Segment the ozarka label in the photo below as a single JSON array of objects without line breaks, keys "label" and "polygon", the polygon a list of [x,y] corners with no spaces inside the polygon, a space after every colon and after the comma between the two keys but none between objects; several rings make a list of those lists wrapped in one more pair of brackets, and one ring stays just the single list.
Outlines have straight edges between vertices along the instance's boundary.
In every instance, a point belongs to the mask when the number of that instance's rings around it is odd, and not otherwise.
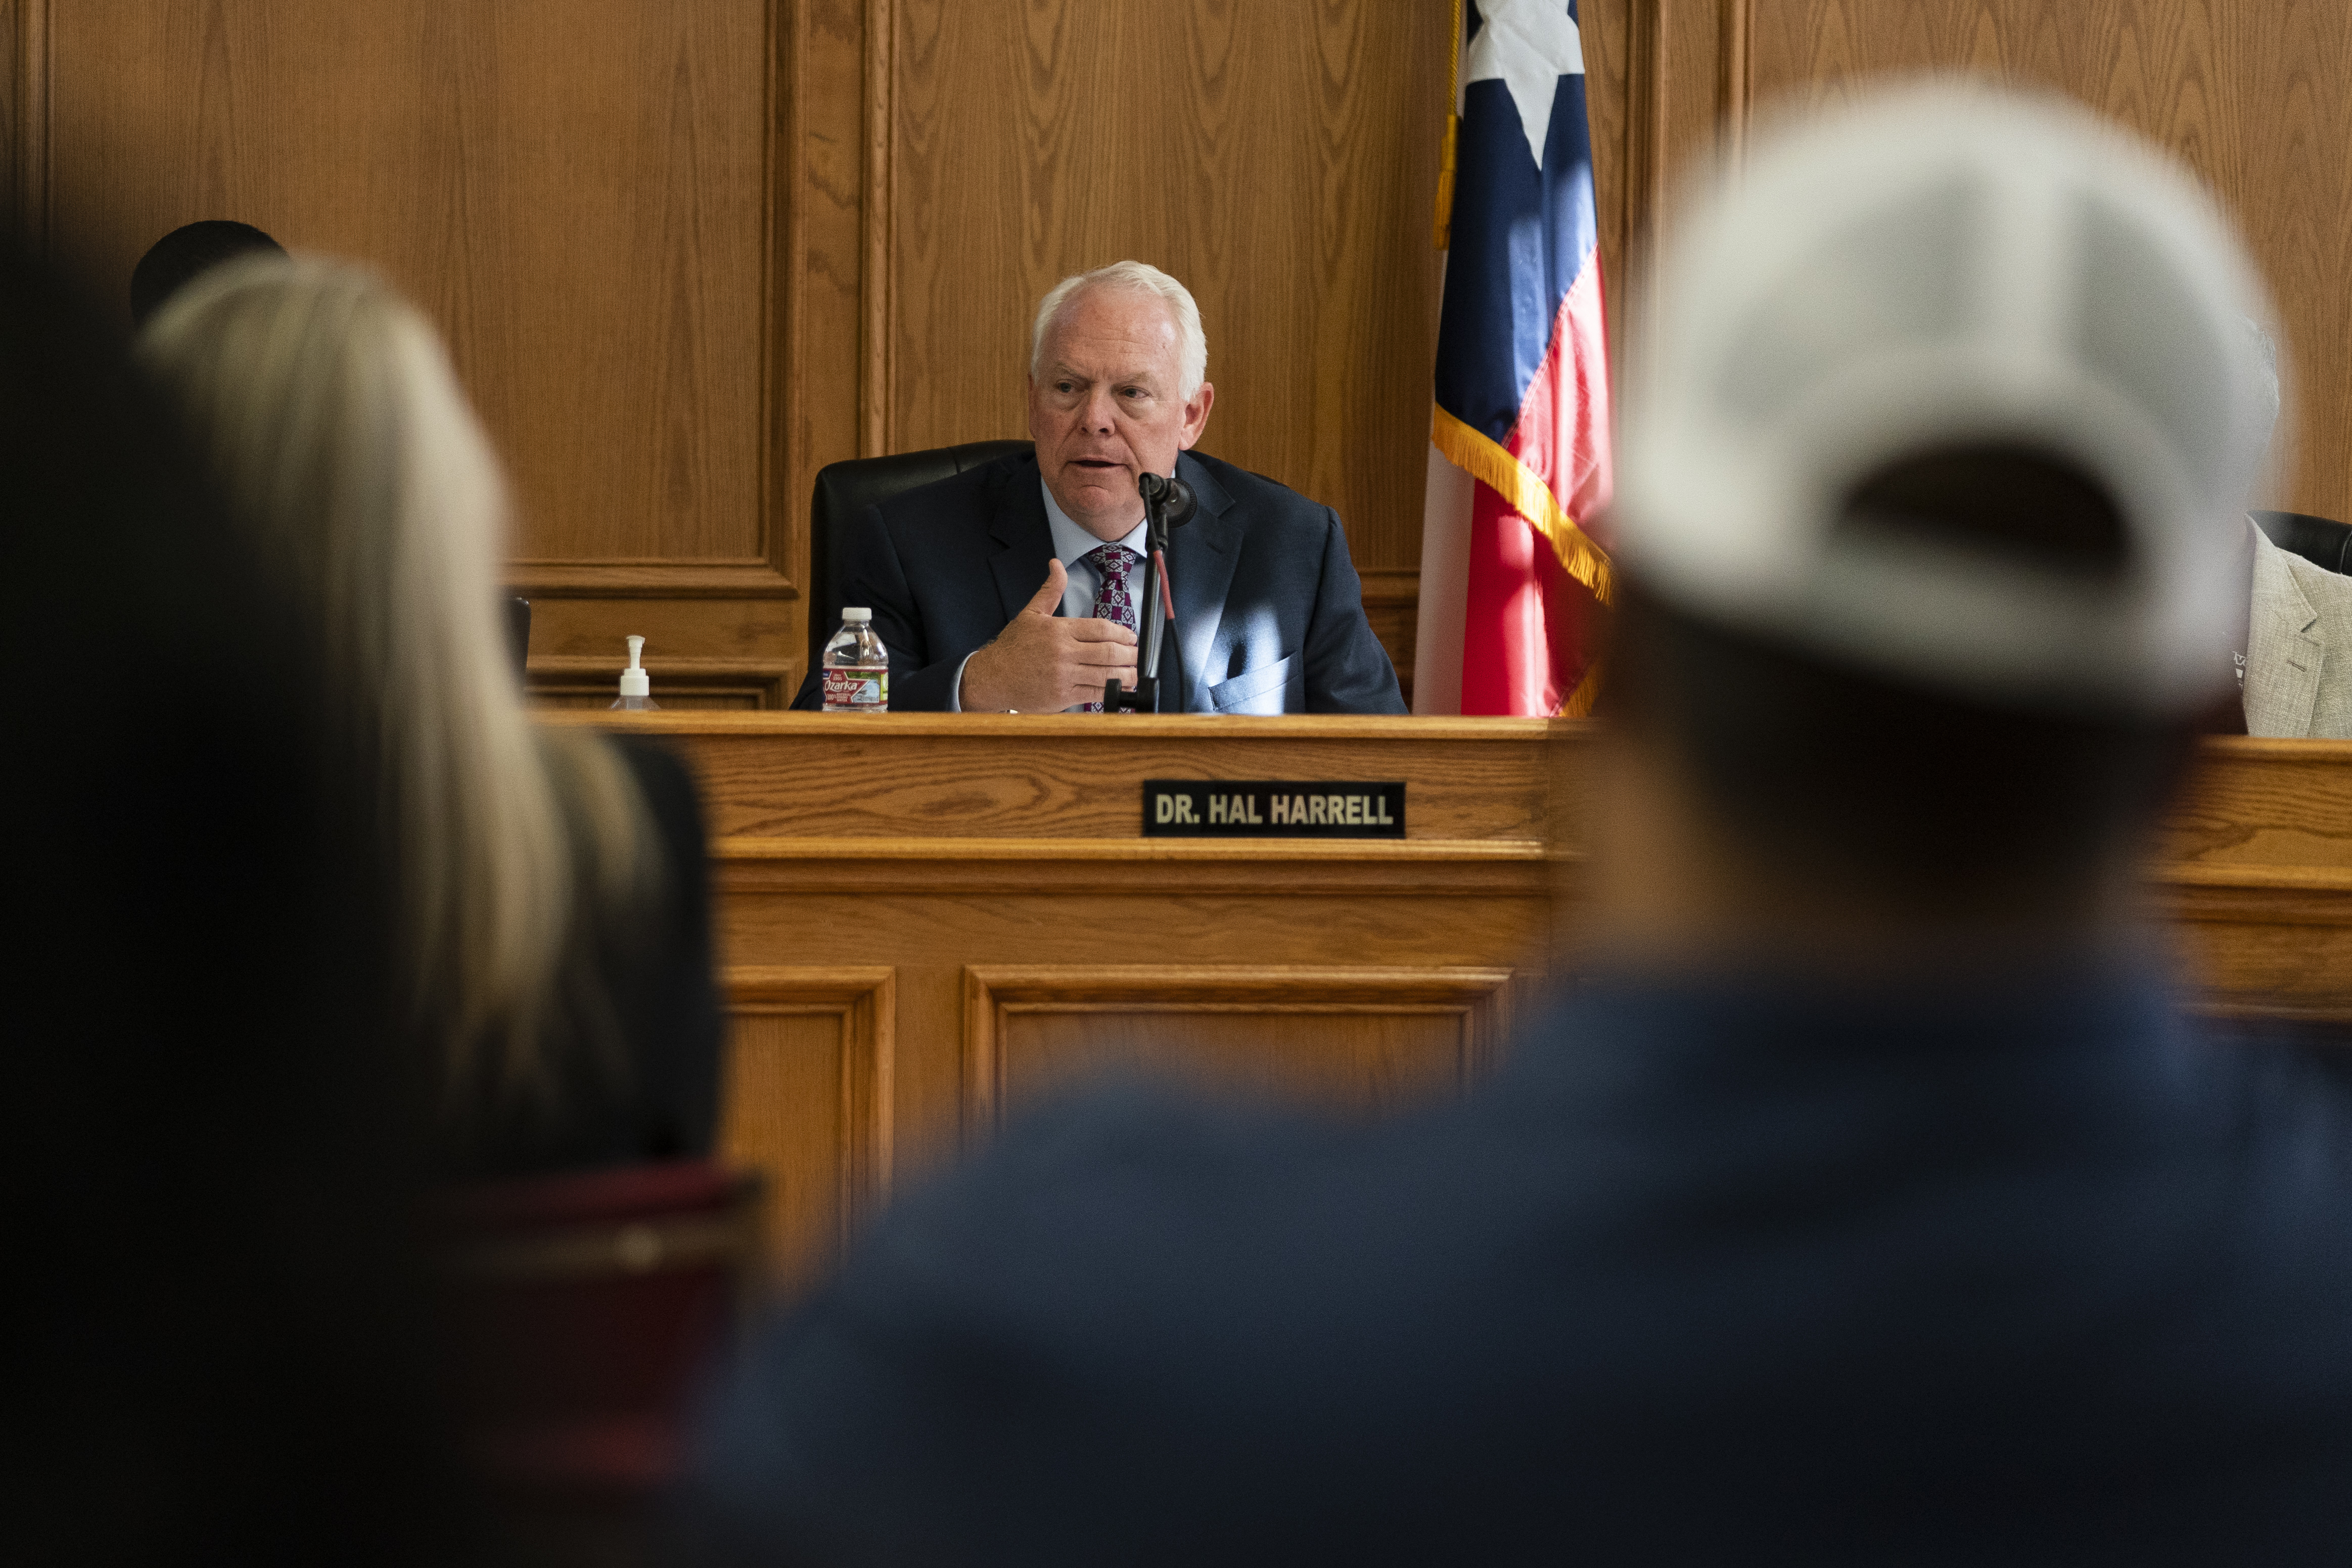
[{"label": "ozarka label", "polygon": [[1405,835],[1405,784],[1402,782],[1336,782],[1146,780],[1143,785],[1143,834],[1148,837],[1317,837],[1402,838]]},{"label": "ozarka label", "polygon": [[823,703],[826,711],[886,712],[888,675],[887,668],[828,668],[822,670]]}]

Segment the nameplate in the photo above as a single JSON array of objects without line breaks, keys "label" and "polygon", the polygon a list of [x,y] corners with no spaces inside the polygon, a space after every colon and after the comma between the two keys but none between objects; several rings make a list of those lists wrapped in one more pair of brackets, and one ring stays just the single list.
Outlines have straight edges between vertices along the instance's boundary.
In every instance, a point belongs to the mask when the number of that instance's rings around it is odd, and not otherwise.
[{"label": "nameplate", "polygon": [[1148,837],[1402,838],[1405,835],[1405,783],[1146,780],[1143,786],[1143,833]]}]

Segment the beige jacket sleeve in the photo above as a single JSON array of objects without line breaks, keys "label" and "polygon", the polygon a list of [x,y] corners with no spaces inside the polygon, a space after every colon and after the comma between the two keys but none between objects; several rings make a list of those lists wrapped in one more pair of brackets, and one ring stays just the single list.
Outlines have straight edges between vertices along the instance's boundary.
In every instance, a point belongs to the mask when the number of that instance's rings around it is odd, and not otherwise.
[{"label": "beige jacket sleeve", "polygon": [[2256,530],[2244,695],[2247,731],[2250,735],[2298,738],[2352,738],[2352,578],[2323,569],[2275,546]]}]

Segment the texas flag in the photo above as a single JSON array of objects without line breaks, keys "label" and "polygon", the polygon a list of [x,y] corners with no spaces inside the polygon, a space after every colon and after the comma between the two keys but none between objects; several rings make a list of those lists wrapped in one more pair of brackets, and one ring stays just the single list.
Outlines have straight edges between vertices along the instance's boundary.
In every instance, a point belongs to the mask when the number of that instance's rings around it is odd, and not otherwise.
[{"label": "texas flag", "polygon": [[1611,496],[1610,402],[1585,78],[1575,0],[1474,0],[1461,54],[1458,142],[1436,365],[1415,675],[1417,712],[1578,716],[1590,711],[1600,685],[1581,646],[1594,606],[1611,598],[1610,562],[1589,523]]}]

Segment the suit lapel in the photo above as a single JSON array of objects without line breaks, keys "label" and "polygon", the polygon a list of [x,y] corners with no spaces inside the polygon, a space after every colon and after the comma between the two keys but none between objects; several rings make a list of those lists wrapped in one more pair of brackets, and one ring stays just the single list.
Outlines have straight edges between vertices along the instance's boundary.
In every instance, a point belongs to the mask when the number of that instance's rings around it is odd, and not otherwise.
[{"label": "suit lapel", "polygon": [[1244,523],[1232,514],[1233,500],[1202,464],[1187,453],[1180,457],[1177,475],[1193,489],[1200,505],[1194,519],[1171,535],[1170,573],[1174,584],[1187,695],[1192,710],[1204,710],[1202,684],[1221,625],[1223,612],[1238,559]]},{"label": "suit lapel", "polygon": [[2248,637],[2245,710],[2249,735],[2299,738],[2309,735],[2326,652],[2324,643],[2308,634],[2320,617],[2295,578],[2287,554],[2257,531]]},{"label": "suit lapel", "polygon": [[1043,500],[1040,479],[1034,462],[1014,464],[1010,477],[1001,484],[993,503],[990,533],[1000,547],[990,564],[1002,605],[1003,621],[1007,624],[1028,604],[1046,580],[1055,551]]}]

